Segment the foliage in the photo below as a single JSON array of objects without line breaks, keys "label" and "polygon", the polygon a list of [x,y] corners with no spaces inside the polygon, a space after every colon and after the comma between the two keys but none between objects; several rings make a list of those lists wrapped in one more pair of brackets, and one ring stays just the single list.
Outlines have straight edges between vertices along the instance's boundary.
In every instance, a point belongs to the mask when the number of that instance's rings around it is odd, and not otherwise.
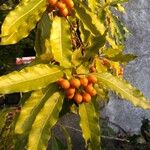
[{"label": "foliage", "polygon": [[[137,57],[130,54],[125,55],[123,52],[125,36],[128,31],[113,12],[117,10],[121,12],[125,11],[122,4],[128,0],[107,0],[103,1],[93,0],[86,1],[76,0],[49,1],[45,0],[22,0],[6,17],[3,22],[1,29],[1,40],[0,45],[7,45],[14,44],[18,42],[29,35],[33,28],[36,32],[35,43],[36,58],[31,64],[20,71],[16,71],[0,77],[0,94],[6,94],[16,92],[23,92],[25,93],[21,100],[20,104],[22,108],[20,114],[16,116],[13,123],[14,143],[14,149],[44,150],[47,146],[49,139],[52,138],[52,147],[59,147],[60,142],[51,133],[51,129],[62,116],[66,114],[66,110],[76,112],[80,117],[80,126],[82,130],[82,134],[85,141],[85,147],[88,149],[101,149],[99,118],[99,109],[98,102],[104,100],[108,97],[108,91],[112,90],[122,98],[126,99],[135,105],[144,109],[150,109],[150,101],[146,100],[141,92],[123,79],[123,69],[125,64]],[[68,96],[67,93],[69,87],[74,88],[73,102]],[[68,146],[71,150],[71,145],[70,138],[66,130],[63,128],[66,136],[69,142]],[[82,79],[88,79],[88,86],[80,85]],[[72,78],[75,81],[80,80],[78,86],[72,83]],[[90,76],[94,77],[94,81],[91,81]],[[68,102],[69,106],[65,103]],[[93,85],[87,88],[91,84]],[[96,91],[92,94],[95,89]]]}]

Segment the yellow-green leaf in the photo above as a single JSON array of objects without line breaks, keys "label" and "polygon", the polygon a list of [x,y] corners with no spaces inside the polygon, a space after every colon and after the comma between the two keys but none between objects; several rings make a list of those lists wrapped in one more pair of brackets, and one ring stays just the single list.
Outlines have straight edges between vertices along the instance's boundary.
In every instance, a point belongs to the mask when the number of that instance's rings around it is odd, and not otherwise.
[{"label": "yellow-green leaf", "polygon": [[71,66],[71,59],[72,51],[71,42],[70,29],[69,29],[70,27],[68,23],[65,18],[58,17],[54,17],[52,24],[51,34],[50,39],[50,44],[52,53],[55,60],[60,63],[60,65],[66,68],[72,67]]},{"label": "yellow-green leaf", "polygon": [[[93,98],[91,103],[83,103],[79,105],[80,124],[80,126],[82,130],[82,134],[83,136],[87,147],[92,149],[93,150],[99,150],[101,149],[100,144],[100,135],[99,118],[99,113],[96,111],[100,110],[98,109],[99,108],[94,106],[97,106],[94,104],[95,98]],[[98,103],[97,105],[98,106]]]},{"label": "yellow-green leaf", "polygon": [[50,96],[48,100],[46,102],[43,108],[38,114],[32,126],[31,132],[29,134],[28,146],[28,150],[46,150],[46,149],[48,142],[48,141],[51,136],[51,129],[55,124],[59,118],[59,113],[61,109],[63,104],[63,100],[64,98],[63,94],[59,92],[55,92],[54,94]]},{"label": "yellow-green leaf", "polygon": [[[48,46],[46,45],[48,45],[46,41],[47,40],[50,38],[51,22],[50,18],[49,17],[48,12],[45,12],[42,17],[37,26],[36,34],[35,45],[36,55],[39,56],[43,54],[44,56],[45,52],[47,54],[52,52],[47,48]],[[52,56],[50,57],[49,55],[50,59]]]},{"label": "yellow-green leaf", "polygon": [[104,26],[100,21],[96,15],[92,12],[90,10],[86,5],[86,4],[80,2],[79,6],[78,4],[75,5],[75,9],[76,15],[82,22],[85,28],[86,29],[90,31],[92,35],[93,34],[95,36],[99,36],[100,34],[104,34],[105,30],[105,27]]},{"label": "yellow-green leaf", "polygon": [[109,89],[115,92],[119,95],[121,96],[121,98],[125,99],[133,104],[134,106],[143,108],[144,109],[150,109],[150,100],[146,100],[146,99],[143,94],[142,92],[141,92],[126,81],[122,79],[112,75],[113,74],[107,73],[102,73],[100,74],[95,74],[98,80],[98,84],[103,85]]},{"label": "yellow-green leaf", "polygon": [[15,148],[18,150],[22,150],[22,149],[27,143],[28,135],[32,127],[32,125],[36,117],[40,111],[43,107],[45,103],[58,89],[54,84],[52,84],[45,89],[32,92],[31,96],[28,98],[26,100],[22,107],[21,112],[19,115],[19,116],[15,125],[15,132],[17,139],[15,144]]},{"label": "yellow-green leaf", "polygon": [[15,71],[6,75],[0,77],[0,93],[6,94],[7,93],[22,92],[26,92],[43,88],[52,83],[56,81],[63,76],[63,72],[61,68],[57,66],[53,65],[42,64],[38,64],[30,67],[27,67],[20,71]]},{"label": "yellow-green leaf", "polygon": [[5,45],[10,44],[14,44],[18,42],[20,40],[25,37],[27,37],[31,30],[35,27],[37,22],[41,17],[43,13],[46,9],[47,0],[24,0],[20,3],[19,3],[17,7],[8,14],[3,23],[1,31],[2,36],[1,42],[0,44]]}]

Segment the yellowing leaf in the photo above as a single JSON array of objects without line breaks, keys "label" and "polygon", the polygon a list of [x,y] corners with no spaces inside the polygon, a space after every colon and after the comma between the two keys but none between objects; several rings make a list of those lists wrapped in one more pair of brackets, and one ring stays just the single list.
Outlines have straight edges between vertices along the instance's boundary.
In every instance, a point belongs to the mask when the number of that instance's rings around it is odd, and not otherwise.
[{"label": "yellowing leaf", "polygon": [[20,71],[15,71],[6,75],[0,77],[0,93],[4,93],[4,94],[8,93],[21,92],[26,92],[43,88],[50,84],[51,83],[55,82],[60,78],[63,76],[62,68],[61,70],[60,67],[52,65],[42,64],[38,64],[40,65],[35,65],[30,67],[26,67],[26,68]]},{"label": "yellowing leaf", "polygon": [[[99,119],[98,108],[94,106],[93,102],[89,103],[83,103],[79,105],[80,124],[80,126],[82,130],[82,134],[86,144],[86,147],[87,145],[89,149],[91,148],[92,150],[96,149],[94,150],[99,150],[101,149],[100,144],[100,134]],[[95,101],[93,98],[92,101]],[[98,104],[97,105],[98,107]]]},{"label": "yellowing leaf", "polygon": [[50,137],[51,137],[51,129],[55,124],[59,118],[59,112],[61,111],[63,103],[64,95],[63,97],[62,93],[56,92],[54,94],[50,96],[43,107],[43,108],[38,114],[32,126],[31,132],[29,134],[28,146],[28,150],[46,150],[47,145]]},{"label": "yellowing leaf", "polygon": [[71,57],[72,53],[71,48],[72,50],[71,43],[71,39],[70,32],[69,28],[70,28],[68,23],[65,19],[65,18],[56,17],[53,19],[52,26],[50,40],[50,44],[52,53],[55,60],[60,63],[60,65],[66,68],[72,67],[71,66]]},{"label": "yellowing leaf", "polygon": [[42,14],[46,9],[47,0],[24,0],[12,11],[6,17],[2,26],[1,33],[3,37],[2,36],[1,42],[0,44],[4,45],[9,44],[14,44],[16,43],[23,38],[28,36],[29,32],[36,26],[37,20],[38,22],[42,15]]},{"label": "yellowing leaf", "polygon": [[126,81],[122,79],[112,75],[113,74],[107,73],[102,73],[100,74],[95,74],[98,80],[98,84],[103,85],[109,89],[115,92],[119,95],[121,96],[121,98],[125,99],[133,104],[134,106],[143,108],[144,109],[150,109],[150,101],[146,99],[140,91],[131,85]]},{"label": "yellowing leaf", "polygon": [[96,36],[99,36],[100,34],[104,34],[105,30],[105,29],[104,25],[103,25],[95,14],[89,10],[89,8],[83,3],[81,3],[78,5],[79,4],[75,5],[75,9],[76,15],[82,22],[85,28],[86,29],[90,31],[91,33],[92,34]]}]

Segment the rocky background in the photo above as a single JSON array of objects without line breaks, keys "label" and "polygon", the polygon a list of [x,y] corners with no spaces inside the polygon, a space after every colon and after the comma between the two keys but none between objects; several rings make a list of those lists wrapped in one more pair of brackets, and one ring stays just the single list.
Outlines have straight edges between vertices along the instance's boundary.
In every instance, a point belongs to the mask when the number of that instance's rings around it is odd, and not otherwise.
[{"label": "rocky background", "polygon": [[[128,53],[132,53],[138,56],[138,58],[128,64],[125,70],[125,78],[129,81],[135,86],[142,91],[147,98],[150,99],[150,14],[150,0],[129,0],[129,1],[126,5],[125,3],[127,13],[122,15],[121,18],[126,25],[131,34],[128,36],[126,42],[125,41],[126,48],[125,52]],[[114,95],[112,95],[110,100],[109,103],[104,111],[104,115],[109,117],[109,119],[119,125],[128,132],[133,133],[138,133],[140,129],[141,123],[141,121],[144,117],[149,119],[150,121],[150,111],[146,111],[135,107],[129,103],[120,99]]]}]

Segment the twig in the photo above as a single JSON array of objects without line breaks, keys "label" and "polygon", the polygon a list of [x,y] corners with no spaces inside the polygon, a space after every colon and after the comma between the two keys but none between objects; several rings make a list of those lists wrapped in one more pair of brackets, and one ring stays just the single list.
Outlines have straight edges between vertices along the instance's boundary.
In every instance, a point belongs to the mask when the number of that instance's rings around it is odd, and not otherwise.
[{"label": "twig", "polygon": [[[102,135],[101,134],[101,138],[111,140],[120,141],[129,143],[130,141],[126,139],[124,139],[113,137]],[[82,131],[73,127],[72,127],[65,125],[65,127],[73,130],[78,132],[82,133]],[[60,125],[62,124],[58,123],[59,126],[62,126]]]}]

